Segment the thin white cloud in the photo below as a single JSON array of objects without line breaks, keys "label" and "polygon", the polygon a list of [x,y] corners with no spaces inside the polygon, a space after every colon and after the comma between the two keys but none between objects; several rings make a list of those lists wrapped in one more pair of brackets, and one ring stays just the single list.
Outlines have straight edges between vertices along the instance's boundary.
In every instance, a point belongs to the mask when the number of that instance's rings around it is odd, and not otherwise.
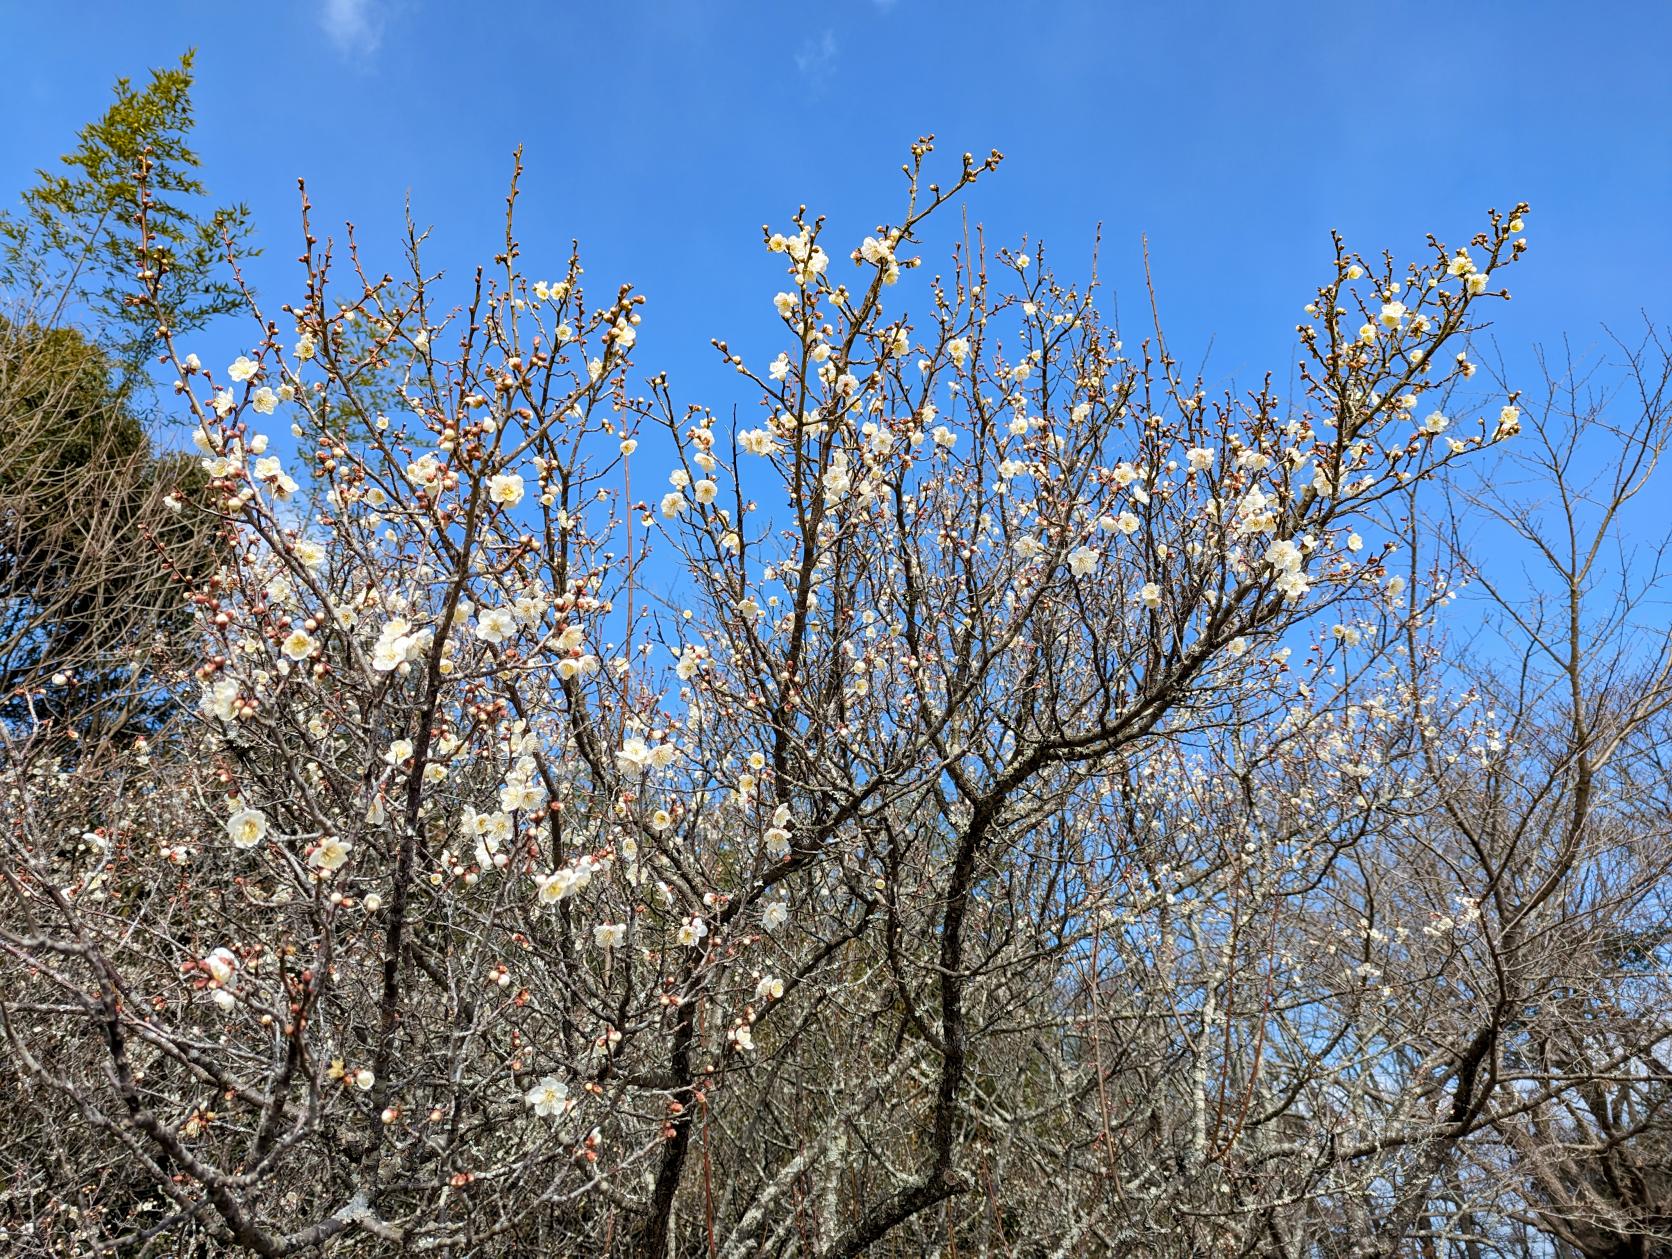
[{"label": "thin white cloud", "polygon": [[320,15],[320,23],[326,34],[341,53],[367,55],[376,51],[381,42],[384,26],[384,16],[379,0],[323,0]]},{"label": "thin white cloud", "polygon": [[815,89],[822,88],[834,72],[839,47],[832,30],[827,28],[816,38],[808,38],[795,55],[795,63],[800,74]]}]

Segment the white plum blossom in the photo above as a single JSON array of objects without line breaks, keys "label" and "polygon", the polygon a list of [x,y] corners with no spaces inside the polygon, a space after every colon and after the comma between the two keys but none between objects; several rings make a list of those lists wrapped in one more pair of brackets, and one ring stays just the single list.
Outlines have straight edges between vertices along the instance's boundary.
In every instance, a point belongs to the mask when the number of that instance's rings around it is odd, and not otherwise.
[{"label": "white plum blossom", "polygon": [[1264,557],[1276,574],[1275,586],[1287,599],[1294,601],[1304,596],[1309,590],[1309,579],[1303,570],[1304,556],[1299,547],[1290,539],[1279,539],[1269,546]]},{"label": "white plum blossom", "polygon": [[1265,561],[1279,572],[1294,571],[1302,566],[1303,556],[1299,548],[1291,539],[1279,539],[1270,545],[1265,554]]},{"label": "white plum blossom", "polygon": [[643,738],[634,737],[626,740],[621,748],[616,754],[617,763],[624,773],[643,774],[649,769],[651,762],[651,749]]},{"label": "white plum blossom", "polygon": [[788,856],[790,852],[790,832],[782,826],[774,826],[767,829],[764,836],[768,855],[775,860],[780,860]]},{"label": "white plum blossom", "polygon": [[226,830],[235,848],[248,850],[255,847],[266,837],[269,827],[268,819],[260,810],[252,808],[244,808],[233,814],[227,821]]},{"label": "white plum blossom", "polygon": [[225,947],[217,947],[199,963],[210,975],[214,982],[224,986],[232,980],[238,964],[236,955]]},{"label": "white plum blossom", "polygon": [[278,497],[284,498],[296,492],[299,487],[296,481],[283,472],[281,462],[277,456],[266,456],[257,460],[254,466],[254,473],[257,478],[270,483]]},{"label": "white plum blossom", "polygon": [[517,473],[502,473],[489,478],[488,487],[489,499],[495,503],[506,506],[515,506],[521,502],[524,496],[524,479]]},{"label": "white plum blossom", "polygon": [[352,845],[335,836],[328,836],[318,844],[308,858],[309,864],[318,870],[333,872],[339,869],[347,862]]},{"label": "white plum blossom", "polygon": [[561,868],[539,879],[537,890],[537,900],[542,904],[548,905],[555,904],[585,889],[589,885],[598,865],[590,855],[584,855],[570,866]]},{"label": "white plum blossom", "polygon": [[560,679],[567,681],[597,672],[600,662],[595,655],[586,654],[560,660],[555,668]]},{"label": "white plum blossom", "polygon": [[235,678],[222,678],[211,685],[205,685],[201,706],[204,710],[223,722],[230,723],[236,721],[239,715],[240,685]]},{"label": "white plum blossom", "polygon": [[475,635],[479,640],[498,645],[514,635],[518,629],[514,613],[509,608],[492,608],[479,613],[475,629]]},{"label": "white plum blossom", "polygon": [[776,444],[772,433],[764,429],[750,429],[738,435],[739,446],[751,455],[768,456],[775,452]]},{"label": "white plum blossom", "polygon": [[410,483],[416,486],[431,486],[443,476],[443,467],[433,455],[426,455],[410,463],[405,471],[405,476]]},{"label": "white plum blossom", "polygon": [[509,778],[501,788],[499,795],[501,808],[507,812],[525,811],[537,808],[544,804],[548,794],[544,784],[531,775],[518,774]]},{"label": "white plum blossom", "polygon": [[389,672],[410,661],[418,658],[431,642],[433,630],[414,631],[406,619],[397,617],[392,619],[384,625],[374,646],[372,664],[373,669],[379,672]]},{"label": "white plum blossom", "polygon": [[539,1118],[551,1118],[562,1114],[568,1109],[568,1089],[566,1085],[554,1077],[549,1075],[544,1077],[525,1093],[524,1100]]},{"label": "white plum blossom", "polygon": [[299,628],[294,630],[282,641],[281,650],[285,656],[294,661],[303,661],[313,654],[316,644],[312,636]]},{"label": "white plum blossom", "polygon": [[[509,819],[506,819],[505,834],[495,831],[482,834],[478,839],[473,850],[473,855],[477,863],[483,870],[504,868],[509,862],[509,855],[501,849],[509,831]],[[494,818],[505,818],[504,813],[487,815]]]}]

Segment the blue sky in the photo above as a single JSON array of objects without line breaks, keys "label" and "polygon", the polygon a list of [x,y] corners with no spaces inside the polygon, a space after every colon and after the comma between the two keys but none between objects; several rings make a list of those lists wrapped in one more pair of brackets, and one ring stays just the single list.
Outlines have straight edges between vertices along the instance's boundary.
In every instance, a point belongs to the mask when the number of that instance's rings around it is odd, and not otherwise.
[{"label": "blue sky", "polygon": [[[717,368],[709,337],[762,346],[777,325],[770,304],[781,270],[760,248],[760,224],[783,227],[799,202],[832,216],[836,241],[852,242],[900,208],[900,165],[914,136],[935,131],[950,172],[961,150],[1003,149],[1009,160],[967,203],[996,245],[1043,237],[1060,275],[1084,277],[1099,224],[1105,311],[1119,301],[1129,339],[1143,310],[1141,238],[1147,233],[1171,348],[1193,366],[1212,342],[1209,383],[1253,386],[1268,367],[1286,381],[1298,310],[1324,275],[1332,227],[1359,249],[1414,256],[1428,230],[1455,244],[1482,225],[1486,208],[1528,199],[1530,252],[1494,332],[1530,384],[1528,346],[1570,335],[1580,348],[1604,346],[1601,324],[1640,328],[1643,311],[1664,320],[1672,172],[1672,95],[1663,55],[1672,42],[1672,4],[1511,5],[1006,3],[849,0],[797,6],[663,0],[634,3],[447,3],[442,0],[306,0],[264,5],[78,2],[73,9],[3,0],[1,195],[8,200],[108,102],[111,83],[198,47],[197,142],[215,195],[249,202],[266,252],[251,273],[269,308],[298,293],[296,176],[306,175],[322,226],[353,220],[391,268],[405,200],[435,233],[428,261],[460,277],[497,247],[512,146],[527,146],[522,223],[528,273],[557,272],[574,236],[594,286],[630,279],[649,295],[638,360],[671,371],[678,395],[729,410],[735,378]],[[243,349],[231,328],[203,342],[207,362]]]},{"label": "blue sky", "polygon": [[0,195],[8,199],[108,102],[110,83],[198,46],[198,144],[216,195],[250,202],[267,251],[254,276],[270,302],[295,290],[296,176],[306,175],[323,224],[352,219],[369,239],[392,242],[409,189],[418,220],[436,226],[434,262],[460,270],[493,252],[512,146],[526,144],[525,257],[534,273],[578,235],[593,283],[630,278],[650,294],[641,359],[712,381],[707,340],[767,328],[778,274],[759,248],[759,224],[781,225],[803,200],[857,235],[898,209],[899,166],[914,135],[934,130],[947,156],[999,147],[1010,159],[968,204],[999,244],[1043,235],[1061,272],[1083,275],[1095,228],[1103,226],[1102,272],[1129,318],[1141,311],[1140,235],[1148,234],[1171,341],[1200,353],[1214,337],[1210,375],[1251,381],[1267,365],[1286,371],[1296,310],[1320,277],[1332,226],[1361,248],[1414,253],[1430,229],[1455,242],[1479,226],[1485,208],[1529,199],[1532,252],[1498,325],[1506,345],[1569,334],[1592,344],[1602,320],[1625,325],[1657,307],[1670,272],[1666,210],[1672,199],[1672,95],[1663,55],[1672,42],[1672,6],[1663,3],[1466,5],[1002,3],[853,0],[797,6],[707,2],[451,4],[440,0],[308,0],[266,5],[83,2],[72,8],[6,2]]}]

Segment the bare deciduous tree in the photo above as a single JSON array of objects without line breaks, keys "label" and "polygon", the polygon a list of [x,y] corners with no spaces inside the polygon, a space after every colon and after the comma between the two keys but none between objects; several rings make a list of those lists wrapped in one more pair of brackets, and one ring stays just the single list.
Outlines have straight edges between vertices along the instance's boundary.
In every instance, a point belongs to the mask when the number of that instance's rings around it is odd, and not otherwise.
[{"label": "bare deciduous tree", "polygon": [[[190,593],[202,650],[178,663],[198,711],[146,747],[67,766],[20,729],[6,747],[5,1023],[25,1145],[7,1140],[12,1238],[26,1249],[485,1254],[1470,1256],[1652,1236],[1662,1040],[1665,659],[1623,639],[1630,612],[1589,620],[1583,555],[1501,501],[1562,577],[1547,614],[1509,623],[1517,656],[1451,647],[1450,628],[1475,589],[1520,608],[1433,520],[1437,488],[1523,426],[1516,394],[1464,419],[1470,332],[1522,249],[1522,206],[1404,268],[1337,249],[1301,327],[1301,393],[1212,396],[1167,353],[1159,328],[1134,348],[1036,251],[962,249],[945,277],[919,277],[920,224],[999,162],[969,159],[947,188],[922,178],[929,142],[915,146],[903,210],[844,257],[806,213],[763,242],[782,279],[783,353],[760,367],[716,343],[749,395],[729,421],[634,373],[640,297],[521,274],[510,209],[503,251],[450,310],[411,233],[404,282],[346,265],[306,227],[306,290],[225,373],[202,369],[163,328],[210,483],[194,507],[225,537],[226,563]],[[1659,402],[1623,438],[1615,499],[1630,499],[1661,448]],[[295,477],[259,429],[269,415],[294,426]],[[1527,417],[1535,452],[1563,443],[1544,414]],[[1539,473],[1562,496],[1566,464]]]}]

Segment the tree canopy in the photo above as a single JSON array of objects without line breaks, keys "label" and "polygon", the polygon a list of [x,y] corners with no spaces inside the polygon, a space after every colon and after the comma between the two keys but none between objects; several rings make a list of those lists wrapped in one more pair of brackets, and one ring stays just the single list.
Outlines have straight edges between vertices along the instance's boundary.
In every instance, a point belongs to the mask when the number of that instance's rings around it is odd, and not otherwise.
[{"label": "tree canopy", "polygon": [[[58,168],[37,170],[37,182],[22,193],[20,208],[0,215],[0,283],[14,298],[34,302],[43,325],[53,328],[68,318],[87,327],[110,360],[119,394],[142,380],[145,363],[156,351],[158,318],[180,333],[194,330],[240,306],[241,292],[224,271],[225,261],[251,255],[248,208],[240,204],[211,206],[206,185],[196,174],[201,160],[189,142],[194,123],[191,95],[194,53],[187,51],[176,66],[156,68],[142,91],[126,77],[116,80],[113,101],[105,113],[79,130],[77,147],[62,155]],[[154,305],[133,302],[143,243],[138,224],[141,161],[147,162],[149,254],[162,273]]]},{"label": "tree canopy", "polygon": [[181,599],[190,582],[202,578],[212,557],[214,530],[175,509],[206,480],[194,458],[155,449],[106,352],[75,330],[0,321],[0,720],[53,719],[82,736],[150,726],[163,699],[148,664],[157,636],[189,624]]}]

